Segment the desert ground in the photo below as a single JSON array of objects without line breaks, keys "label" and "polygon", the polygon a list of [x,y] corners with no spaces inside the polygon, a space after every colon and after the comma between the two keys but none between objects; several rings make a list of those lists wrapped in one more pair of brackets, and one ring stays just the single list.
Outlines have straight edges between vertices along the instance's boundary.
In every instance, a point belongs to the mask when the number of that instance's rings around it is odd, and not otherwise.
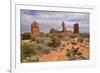
[{"label": "desert ground", "polygon": [[66,32],[52,33],[36,33],[32,34],[29,32],[25,32],[27,33],[22,33],[21,36],[21,61],[22,63],[35,62],[41,62],[56,61],[71,61],[75,60],[73,61],[80,60],[89,60],[89,51],[90,49],[89,44],[90,46],[89,42],[90,42],[89,34],[78,33],[68,32],[64,33]]}]

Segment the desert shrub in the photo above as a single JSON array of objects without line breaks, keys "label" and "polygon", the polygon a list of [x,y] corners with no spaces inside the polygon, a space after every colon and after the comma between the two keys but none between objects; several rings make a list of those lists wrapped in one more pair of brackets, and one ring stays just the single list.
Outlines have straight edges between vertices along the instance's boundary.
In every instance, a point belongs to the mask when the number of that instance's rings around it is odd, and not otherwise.
[{"label": "desert shrub", "polygon": [[50,33],[45,33],[45,36],[48,37],[50,36]]},{"label": "desert shrub", "polygon": [[83,43],[84,39],[83,37],[79,37],[78,40],[80,43]]},{"label": "desert shrub", "polygon": [[75,38],[78,37],[78,34],[74,34],[70,35],[71,38]]},{"label": "desert shrub", "polygon": [[76,45],[78,43],[76,42],[71,42],[72,45]]},{"label": "desert shrub", "polygon": [[31,38],[31,34],[28,32],[24,33],[21,34],[21,39],[24,40],[32,39]]},{"label": "desert shrub", "polygon": [[82,54],[79,50],[79,48],[76,48],[72,47],[71,49],[67,49],[66,52],[67,52],[66,55],[69,59],[70,60],[75,60],[77,57],[78,55],[81,60]]},{"label": "desert shrub", "polygon": [[38,46],[37,50],[38,48],[38,52],[39,54],[43,53],[47,53],[48,54],[49,53],[51,48],[42,43],[38,43],[37,46]]},{"label": "desert shrub", "polygon": [[42,50],[46,48],[46,46],[42,43],[38,43],[37,45],[38,49],[37,47],[38,50]]},{"label": "desert shrub", "polygon": [[21,56],[22,60],[26,58],[27,57],[35,56],[37,53],[36,48],[34,48],[34,46],[28,44],[25,44],[21,45]]},{"label": "desert shrub", "polygon": [[37,43],[44,43],[44,38],[38,38],[36,39]]},{"label": "desert shrub", "polygon": [[67,51],[66,55],[67,57],[71,57],[71,52],[68,48],[66,51]]},{"label": "desert shrub", "polygon": [[38,62],[38,58],[36,57],[32,57],[34,56],[30,57],[27,57],[25,60],[28,62]]},{"label": "desert shrub", "polygon": [[89,59],[81,55],[80,58],[81,59],[85,59],[83,60]]},{"label": "desert shrub", "polygon": [[61,40],[56,37],[52,37],[51,40],[53,42],[49,43],[48,47],[49,46],[50,46],[55,48],[59,46],[60,46],[61,42]]},{"label": "desert shrub", "polygon": [[53,33],[49,33],[48,37],[49,36],[51,38],[55,37],[54,36],[54,34]]},{"label": "desert shrub", "polygon": [[36,38],[34,37],[32,37],[32,41],[36,41]]},{"label": "desert shrub", "polygon": [[58,36],[58,38],[63,38],[64,36],[59,33]]},{"label": "desert shrub", "polygon": [[80,37],[87,38],[89,38],[89,34],[81,33],[80,32]]},{"label": "desert shrub", "polygon": [[50,53],[50,49],[45,49],[41,52],[44,53],[49,54]]},{"label": "desert shrub", "polygon": [[32,35],[32,41],[36,41],[38,43],[43,43],[44,41],[45,36],[43,34],[39,34],[37,35]]}]

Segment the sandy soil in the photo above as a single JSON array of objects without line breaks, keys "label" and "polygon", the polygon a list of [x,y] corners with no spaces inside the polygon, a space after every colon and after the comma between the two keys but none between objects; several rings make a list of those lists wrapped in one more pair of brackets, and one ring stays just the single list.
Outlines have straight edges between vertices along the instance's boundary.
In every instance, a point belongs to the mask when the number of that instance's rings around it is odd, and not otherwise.
[{"label": "sandy soil", "polygon": [[[73,45],[70,43],[74,40],[66,41],[62,41],[60,46],[58,47],[56,51],[52,51],[48,54],[42,54],[38,56],[38,58],[40,62],[47,61],[59,61],[68,60],[69,59],[66,55],[67,51],[66,50],[73,48],[71,47],[78,48],[80,49],[77,51],[81,52],[83,57],[87,59],[89,59],[89,44],[88,43],[90,42],[86,42],[86,39],[84,39],[83,43],[81,43],[76,40],[75,42],[75,40],[73,41],[77,44]],[[79,56],[77,54],[75,58],[77,59],[75,60],[80,60]],[[86,43],[87,43],[87,44],[86,45]]]}]

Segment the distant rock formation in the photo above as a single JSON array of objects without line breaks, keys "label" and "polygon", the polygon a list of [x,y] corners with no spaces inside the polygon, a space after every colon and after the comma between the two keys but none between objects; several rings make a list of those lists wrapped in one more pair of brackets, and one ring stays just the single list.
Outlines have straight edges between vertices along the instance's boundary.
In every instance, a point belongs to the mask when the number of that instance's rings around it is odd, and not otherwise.
[{"label": "distant rock formation", "polygon": [[75,23],[73,29],[74,34],[75,33],[79,33],[79,24],[77,23]]},{"label": "distant rock formation", "polygon": [[64,21],[62,21],[62,32],[67,32],[67,29],[66,29]]},{"label": "distant rock formation", "polygon": [[51,28],[50,31],[50,33],[59,32],[53,28]]},{"label": "distant rock formation", "polygon": [[32,21],[34,22],[31,24],[31,33],[36,33],[40,32],[39,22],[38,24],[36,21]]},{"label": "distant rock formation", "polygon": [[[40,32],[40,27],[38,22],[34,21],[33,22],[31,25],[31,33],[36,33]],[[63,20],[61,24],[62,26],[62,30],[60,31],[53,28],[50,29],[50,33],[54,33],[65,32],[69,32],[65,26],[65,24]],[[77,23],[75,23],[73,27],[73,33],[79,33],[79,24]]]},{"label": "distant rock formation", "polygon": [[64,21],[63,20],[61,26],[62,24],[62,31],[57,30],[53,28],[50,29],[50,33],[59,32],[67,32],[67,29],[66,29]]}]

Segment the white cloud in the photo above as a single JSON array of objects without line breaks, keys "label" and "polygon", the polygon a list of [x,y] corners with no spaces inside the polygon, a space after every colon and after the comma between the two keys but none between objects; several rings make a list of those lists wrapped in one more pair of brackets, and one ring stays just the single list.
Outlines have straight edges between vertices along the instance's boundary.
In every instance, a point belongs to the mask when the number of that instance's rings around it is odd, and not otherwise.
[{"label": "white cloud", "polygon": [[[40,24],[41,28],[41,30],[42,28],[44,32],[46,29],[46,32],[48,28],[48,30],[53,27],[57,28],[57,26],[60,30],[61,28],[61,21],[64,20],[65,22],[66,25],[67,23],[66,27],[69,26],[73,26],[73,24],[78,22],[80,25],[80,27],[89,27],[89,14],[85,13],[76,13],[72,12],[74,13],[64,12],[53,12],[45,11],[47,12],[43,11],[35,11],[35,14],[34,12],[32,16],[32,10],[30,14],[29,15],[28,11],[23,10],[21,14],[21,23],[22,25],[26,25],[30,26],[34,20],[35,21],[36,21]],[[30,10],[29,11],[30,13]]]},{"label": "white cloud", "polygon": [[30,25],[32,23],[33,19],[34,19],[32,15],[22,14],[21,15],[21,24],[26,25]]}]

